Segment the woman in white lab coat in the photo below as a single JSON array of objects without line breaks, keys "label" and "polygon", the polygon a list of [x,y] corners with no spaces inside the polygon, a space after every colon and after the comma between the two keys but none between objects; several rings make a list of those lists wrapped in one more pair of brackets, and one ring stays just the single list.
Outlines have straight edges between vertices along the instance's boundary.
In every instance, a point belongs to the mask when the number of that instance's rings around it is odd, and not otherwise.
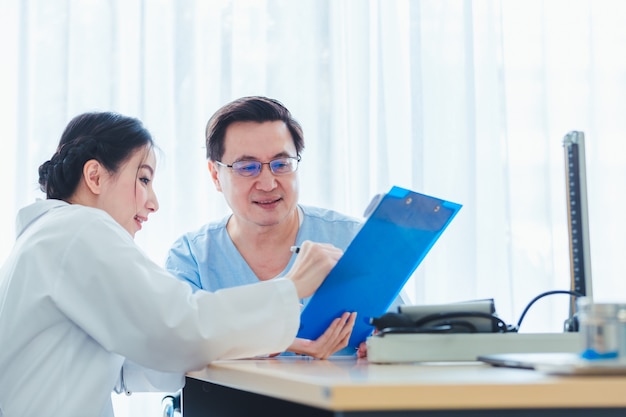
[{"label": "woman in white lab coat", "polygon": [[[299,325],[299,300],[313,293],[342,254],[334,246],[305,242],[297,261],[286,277],[212,293],[200,291],[193,295],[188,285],[176,279],[146,256],[132,240],[135,234],[159,207],[152,186],[156,165],[152,137],[139,121],[112,112],[79,114],[65,129],[56,152],[39,170],[41,187],[48,197],[21,210],[18,215],[16,244],[0,271],[0,417],[52,415],[75,416],[112,416],[111,391],[132,391],[134,386],[156,385],[157,390],[172,391],[180,387],[185,372],[200,368],[216,359],[245,357],[282,351],[293,342]],[[352,327],[340,318],[335,322],[336,338],[345,338]]]}]

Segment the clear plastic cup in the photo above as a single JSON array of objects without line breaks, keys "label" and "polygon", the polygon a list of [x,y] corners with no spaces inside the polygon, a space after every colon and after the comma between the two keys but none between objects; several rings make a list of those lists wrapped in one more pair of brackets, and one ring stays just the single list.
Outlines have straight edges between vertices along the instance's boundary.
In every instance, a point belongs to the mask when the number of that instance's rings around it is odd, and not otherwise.
[{"label": "clear plastic cup", "polygon": [[583,297],[578,300],[578,312],[580,327],[580,331],[582,335],[584,348],[580,355],[583,359],[596,361],[599,360],[626,361],[626,304],[614,303],[593,303],[588,297]]}]

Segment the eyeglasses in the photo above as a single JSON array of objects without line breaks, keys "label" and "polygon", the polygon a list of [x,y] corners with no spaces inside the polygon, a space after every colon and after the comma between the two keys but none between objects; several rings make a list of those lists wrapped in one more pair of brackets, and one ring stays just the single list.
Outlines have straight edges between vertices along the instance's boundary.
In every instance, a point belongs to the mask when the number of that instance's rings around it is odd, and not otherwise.
[{"label": "eyeglasses", "polygon": [[260,174],[263,165],[268,165],[272,173],[276,175],[282,175],[291,173],[297,170],[299,161],[301,160],[301,156],[299,155],[296,157],[287,157],[279,158],[263,163],[258,161],[246,160],[234,162],[232,165],[225,164],[219,161],[215,161],[218,165],[232,169],[237,174],[244,177],[255,177]]}]

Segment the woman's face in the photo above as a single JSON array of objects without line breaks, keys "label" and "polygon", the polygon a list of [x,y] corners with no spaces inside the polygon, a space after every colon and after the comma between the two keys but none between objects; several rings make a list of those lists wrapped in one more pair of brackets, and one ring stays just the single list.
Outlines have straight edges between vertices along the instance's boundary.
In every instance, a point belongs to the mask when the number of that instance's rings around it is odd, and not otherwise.
[{"label": "woman's face", "polygon": [[106,211],[123,227],[134,237],[136,232],[141,230],[143,222],[147,221],[149,214],[157,211],[159,207],[157,198],[153,188],[153,181],[156,169],[156,157],[153,149],[140,148],[122,165],[117,173],[104,175],[98,207]]}]

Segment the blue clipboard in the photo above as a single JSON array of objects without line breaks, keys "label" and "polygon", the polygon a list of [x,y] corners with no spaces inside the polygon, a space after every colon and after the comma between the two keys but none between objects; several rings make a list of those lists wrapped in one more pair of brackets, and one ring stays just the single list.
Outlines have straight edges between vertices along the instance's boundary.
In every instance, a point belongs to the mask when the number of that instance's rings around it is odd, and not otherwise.
[{"label": "blue clipboard", "polygon": [[394,186],[388,193],[374,198],[365,212],[366,221],[322,284],[303,309],[298,337],[315,340],[321,336],[335,318],[340,317],[344,311],[357,312],[357,319],[349,343],[350,347],[358,347],[374,330],[369,318],[378,317],[385,313],[399,294],[404,285],[460,209],[462,205]]}]

